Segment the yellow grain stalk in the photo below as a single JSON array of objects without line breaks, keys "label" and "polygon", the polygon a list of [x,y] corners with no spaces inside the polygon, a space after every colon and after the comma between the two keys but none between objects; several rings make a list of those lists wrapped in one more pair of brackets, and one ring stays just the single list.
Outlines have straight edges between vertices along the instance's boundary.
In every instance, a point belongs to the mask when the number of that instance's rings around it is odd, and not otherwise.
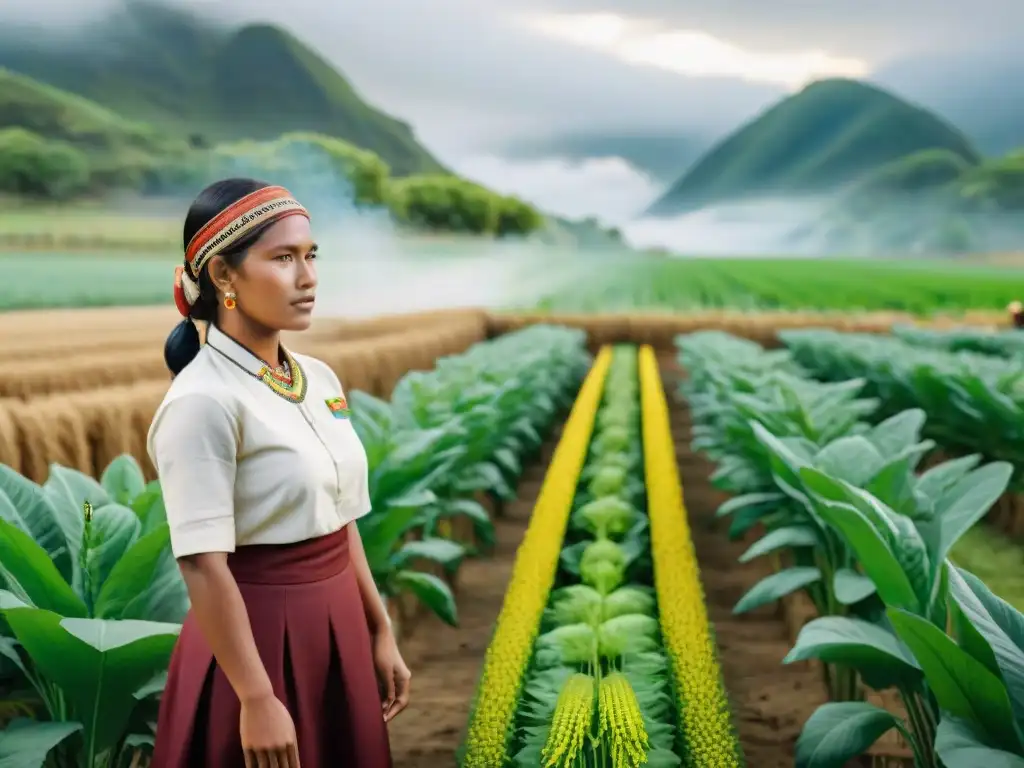
[{"label": "yellow grain stalk", "polygon": [[636,768],[647,762],[647,752],[650,746],[640,707],[635,693],[627,678],[623,674],[617,672],[604,676],[600,684],[599,699],[600,737],[610,748],[612,768]]},{"label": "yellow grain stalk", "polygon": [[555,575],[566,528],[579,477],[586,457],[597,411],[611,359],[611,348],[605,348],[600,351],[577,397],[547,471],[529,525],[519,549],[491,643],[486,653],[476,699],[466,738],[463,768],[496,768],[505,764],[507,745],[526,670]]},{"label": "yellow grain stalk", "polygon": [[671,661],[681,715],[681,724],[686,745],[688,765],[721,768],[741,768],[743,761],[732,725],[728,701],[723,685],[714,641],[708,619],[698,565],[687,520],[669,418],[669,412],[653,348],[645,345],[639,352],[639,369],[646,483],[654,576],[663,639]]},{"label": "yellow grain stalk", "polygon": [[573,761],[581,754],[592,723],[595,693],[595,682],[593,677],[587,674],[577,673],[568,677],[559,695],[547,739],[542,751],[543,768],[560,768],[573,765]]}]

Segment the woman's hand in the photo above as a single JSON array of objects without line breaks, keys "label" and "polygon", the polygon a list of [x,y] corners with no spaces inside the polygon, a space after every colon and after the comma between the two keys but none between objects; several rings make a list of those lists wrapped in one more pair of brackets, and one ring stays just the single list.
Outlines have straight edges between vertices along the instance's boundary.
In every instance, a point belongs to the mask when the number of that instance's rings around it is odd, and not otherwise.
[{"label": "woman's hand", "polygon": [[382,706],[385,722],[389,721],[406,708],[409,702],[411,674],[400,654],[393,634],[388,626],[376,633],[373,639],[373,656],[382,698]]},{"label": "woman's hand", "polygon": [[272,693],[252,700],[241,701],[240,733],[246,768],[300,768],[295,726],[287,707]]}]

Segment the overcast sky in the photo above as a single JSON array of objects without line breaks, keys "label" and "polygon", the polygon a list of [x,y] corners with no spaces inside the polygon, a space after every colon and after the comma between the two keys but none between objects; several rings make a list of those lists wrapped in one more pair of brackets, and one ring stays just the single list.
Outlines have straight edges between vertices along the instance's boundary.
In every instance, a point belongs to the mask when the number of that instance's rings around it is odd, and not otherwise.
[{"label": "overcast sky", "polygon": [[[1024,29],[1024,0],[513,0],[172,0],[233,21],[266,20],[286,25],[337,65],[369,101],[408,121],[429,147],[457,167],[482,169],[491,184],[513,174],[501,168],[498,148],[505,139],[558,132],[721,134],[776,99],[815,78],[830,75],[865,76],[891,62],[932,52],[985,48],[1001,30]],[[54,2],[1,1],[0,17],[15,11],[24,19],[31,13],[51,27],[61,16],[71,25],[112,6],[111,0],[63,0],[59,12]],[[606,181],[623,171],[606,164],[596,169]],[[551,195],[567,196],[567,179],[551,184]],[[644,180],[633,178],[623,186],[640,195]],[[537,187],[519,167],[516,185]],[[557,173],[579,173],[580,169],[562,168]],[[547,162],[545,174],[559,165]]]}]

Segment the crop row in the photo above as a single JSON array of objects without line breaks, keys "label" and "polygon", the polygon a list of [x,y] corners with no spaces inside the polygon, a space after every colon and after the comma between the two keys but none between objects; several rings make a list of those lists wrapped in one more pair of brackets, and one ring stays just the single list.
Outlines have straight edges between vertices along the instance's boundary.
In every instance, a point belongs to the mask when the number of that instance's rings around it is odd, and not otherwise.
[{"label": "crop row", "polygon": [[[120,768],[153,743],[152,722],[169,656],[188,605],[187,594],[172,555],[159,481],[147,483],[139,464],[126,454],[111,462],[98,481],[69,467],[53,466],[42,486],[0,464],[0,628],[0,688],[5,694],[0,720],[23,714],[5,726],[0,757],[21,768]],[[512,497],[524,463],[533,457],[560,414],[570,405],[589,363],[582,333],[568,329],[536,327],[475,345],[461,355],[441,359],[433,371],[408,373],[395,388],[390,403],[358,391],[349,391],[353,425],[367,451],[372,512],[358,522],[370,569],[392,612],[401,597],[413,599],[448,623],[457,624],[457,607],[449,583],[464,558],[494,542],[490,511]],[[449,535],[461,521],[469,536]]]},{"label": "crop row", "polygon": [[[493,313],[470,309],[450,309],[381,316],[362,320],[334,318],[319,319],[308,332],[287,335],[287,342],[300,352],[325,342],[356,340],[416,329],[471,317],[485,324],[490,336],[538,322],[566,325],[592,331],[594,345],[616,342],[647,343],[666,349],[671,347],[673,335],[707,329],[721,330],[765,342],[775,330],[818,326],[844,330],[885,333],[895,324],[907,323],[912,316],[897,312],[851,313],[704,311],[686,314],[641,312],[611,313],[606,310],[599,314]],[[74,358],[95,357],[112,351],[142,356],[135,358],[134,369],[151,366],[152,376],[166,379],[166,372],[158,366],[164,339],[178,317],[172,308],[113,308],[106,309],[16,312],[3,314],[5,334],[0,343],[0,353],[21,362],[50,360],[54,371]],[[964,320],[976,324],[1006,323],[1005,313],[974,313],[965,314]],[[929,327],[952,328],[952,320],[938,318],[928,323]],[[77,388],[89,386],[90,376],[82,377]],[[15,378],[9,374],[0,378],[0,383]]]},{"label": "crop row", "polygon": [[[172,307],[153,308],[115,308],[103,310],[84,310],[16,312],[3,314],[4,335],[0,342],[0,354],[22,361],[50,359],[52,368],[70,358],[102,355],[110,352],[149,351],[162,360],[162,349],[168,333],[180,318]],[[453,309],[385,315],[364,319],[319,318],[304,332],[284,332],[283,337],[286,345],[300,352],[312,345],[333,341],[346,341],[377,337],[471,317],[482,319],[483,311]]]},{"label": "crop row", "polygon": [[547,767],[633,768],[640,765],[739,766],[742,758],[734,735],[685,516],[665,398],[651,348],[619,347],[604,347],[568,422],[519,554],[482,672],[460,763],[466,768]]},{"label": "crop row", "polygon": [[[116,456],[128,452],[141,462],[147,477],[155,476],[145,451],[145,439],[153,414],[167,391],[167,378],[134,384],[107,386],[25,400],[0,400],[0,460],[36,481],[44,479],[50,463],[56,462],[95,476]],[[485,337],[482,322],[468,318],[441,326],[386,336],[366,341],[336,342],[313,350],[314,355],[336,370],[347,391],[360,390],[376,395],[389,395],[408,371],[429,370],[441,357],[461,353]]]},{"label": "crop row", "polygon": [[[165,326],[159,336],[154,336],[148,345],[138,346],[132,341],[117,342],[118,336],[107,336],[110,347],[90,346],[84,351],[70,350],[53,341],[54,354],[24,359],[16,369],[0,376],[0,398],[29,400],[46,396],[157,381],[167,384],[170,378],[163,356],[163,343],[170,326]],[[294,335],[284,341],[298,351],[317,357],[335,357],[351,350],[361,350],[363,356],[378,349],[384,357],[395,350],[420,347],[433,336],[442,339],[454,332],[473,332],[480,338],[485,337],[486,327],[482,313],[458,312],[381,318],[357,323],[323,323],[306,333]],[[379,383],[372,380],[372,372],[385,366],[364,361],[346,368],[347,386],[376,391],[385,384],[393,386],[394,380]]]},{"label": "crop row", "polygon": [[964,326],[945,330],[940,330],[903,324],[892,327],[892,335],[914,346],[949,352],[969,352],[1009,358],[1024,355],[1024,333],[1018,330],[994,331],[990,329]]},{"label": "crop row", "polygon": [[642,309],[689,312],[714,308],[749,310],[895,310],[921,315],[969,309],[987,309],[1002,312],[1008,303],[1024,294],[1024,281],[1017,270],[936,261],[890,262],[879,260],[829,260],[825,267],[820,259],[726,259],[677,258],[631,259],[608,260],[591,280],[548,296],[540,303],[543,308],[556,311],[618,311]]},{"label": "crop row", "polygon": [[779,336],[797,362],[816,379],[827,381],[865,380],[864,395],[879,399],[879,416],[891,415],[909,408],[921,408],[928,417],[924,433],[948,451],[964,453],[978,452],[989,458],[1008,461],[1018,470],[1015,485],[1020,483],[1020,472],[1024,467],[1024,373],[1018,360],[968,352],[951,352],[919,347],[898,338],[865,334],[846,334],[817,329],[781,332]]},{"label": "crop row", "polygon": [[[979,521],[1008,485],[1013,467],[1002,461],[982,465],[977,455],[948,460],[918,473],[919,463],[936,445],[921,436],[927,421],[922,409],[905,409],[877,423],[879,400],[861,397],[863,379],[824,383],[811,380],[787,350],[766,351],[747,341],[714,332],[680,337],[680,358],[689,375],[682,388],[694,420],[694,446],[717,463],[713,484],[735,495],[718,510],[718,516],[731,518],[731,536],[757,536],[740,561],[771,555],[778,570],[752,587],[733,609],[740,614],[802,592],[811,600],[818,616],[802,627],[785,664],[812,659],[822,663],[831,702],[820,707],[806,723],[796,746],[796,768],[837,768],[870,748],[882,735],[895,730],[909,746],[915,768],[968,768],[1024,765],[1024,615],[993,594],[977,577],[951,563],[948,554],[963,534]],[[893,693],[899,705],[883,707],[866,700],[883,691]]]}]

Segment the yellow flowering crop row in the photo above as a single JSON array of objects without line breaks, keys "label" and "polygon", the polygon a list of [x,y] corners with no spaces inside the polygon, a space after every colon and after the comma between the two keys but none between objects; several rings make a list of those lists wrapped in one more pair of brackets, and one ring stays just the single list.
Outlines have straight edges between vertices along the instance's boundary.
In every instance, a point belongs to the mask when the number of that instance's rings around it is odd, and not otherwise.
[{"label": "yellow flowering crop row", "polygon": [[578,394],[546,473],[529,525],[519,549],[491,643],[485,657],[474,710],[470,720],[462,760],[462,768],[500,768],[507,760],[506,752],[523,681],[544,610],[556,575],[559,557],[578,482],[586,457],[612,354],[611,347],[603,347],[599,353]]},{"label": "yellow flowering crop row", "polygon": [[669,412],[654,352],[650,346],[644,345],[639,352],[639,368],[645,473],[655,586],[664,644],[671,660],[680,709],[680,718],[687,753],[684,758],[691,767],[740,768],[744,761],[732,725],[729,704],[723,685],[714,641],[708,619],[698,565],[688,524],[669,419]]}]

